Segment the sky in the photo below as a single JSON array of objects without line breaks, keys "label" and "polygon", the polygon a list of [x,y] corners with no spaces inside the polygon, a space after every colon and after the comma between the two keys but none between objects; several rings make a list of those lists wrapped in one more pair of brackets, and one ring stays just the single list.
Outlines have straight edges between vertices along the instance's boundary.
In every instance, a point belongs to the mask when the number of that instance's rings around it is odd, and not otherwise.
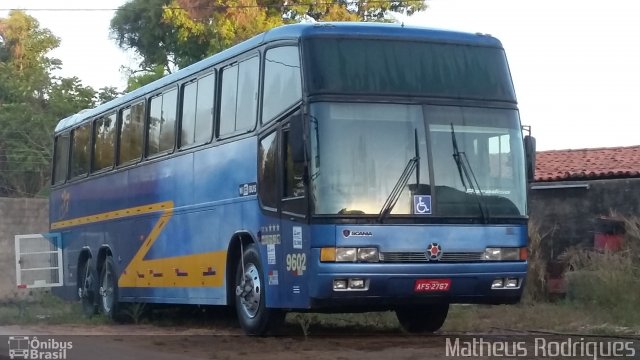
[{"label": "sky", "polygon": [[[532,126],[532,134],[536,137],[538,150],[606,147],[640,145],[640,54],[638,50],[640,29],[640,0],[427,0],[428,8],[425,12],[406,17],[400,16],[405,24],[491,34],[501,40],[506,51],[518,99],[522,124]],[[63,65],[60,75],[78,77],[87,85],[97,88],[108,86],[125,87],[126,79],[121,70],[122,66],[136,66],[135,55],[121,51],[109,36],[109,22],[113,15],[113,11],[27,11],[60,38],[63,43],[50,55],[62,59]],[[0,9],[20,8],[25,9],[81,8],[86,9],[115,9],[127,0],[0,0]],[[0,10],[0,17],[6,16],[8,12]]]},{"label": "sky", "polygon": [[[127,53],[121,50],[109,36],[109,25],[115,11],[62,11],[28,10],[27,13],[36,18],[42,27],[47,28],[62,41],[60,47],[50,52],[49,56],[60,59],[64,65],[57,75],[70,77],[75,76],[81,79],[84,85],[88,85],[97,89],[107,86],[114,86],[121,90],[126,87],[126,78],[120,70],[122,66],[136,66],[135,56],[132,52]],[[124,0],[97,0],[93,1],[79,0],[0,0],[0,17],[7,17],[9,12],[4,9],[115,9],[128,1]]]}]

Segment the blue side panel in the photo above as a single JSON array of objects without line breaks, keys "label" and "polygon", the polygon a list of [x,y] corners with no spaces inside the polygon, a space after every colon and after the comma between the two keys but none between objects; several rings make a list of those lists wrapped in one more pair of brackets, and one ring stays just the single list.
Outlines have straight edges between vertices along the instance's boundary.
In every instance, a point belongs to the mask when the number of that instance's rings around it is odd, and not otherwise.
[{"label": "blue side panel", "polygon": [[282,261],[279,267],[281,275],[280,294],[281,306],[295,308],[309,308],[309,284],[312,280],[310,273],[310,249],[311,239],[309,227],[298,222],[294,222],[284,217],[281,224],[282,254]]},{"label": "blue side panel", "polygon": [[[255,136],[221,146],[206,148],[200,151],[174,156],[158,161],[151,160],[140,166],[115,172],[55,190],[51,195],[50,208],[51,222],[75,219],[139,206],[171,201],[174,206],[170,219],[143,258],[148,260],[215,252],[226,252],[232,237],[237,231],[247,231],[256,238],[260,227],[260,215],[256,195],[240,196],[238,189],[240,184],[256,183],[257,146]],[[65,287],[76,288],[78,256],[83,249],[89,249],[94,258],[101,246],[111,248],[118,273],[122,272],[133,258],[160,218],[161,212],[149,214],[104,221],[95,221],[85,225],[64,228],[60,230],[65,248],[64,259],[66,268]],[[220,304],[226,303],[226,279],[223,286],[214,288],[195,287],[191,288],[165,287],[159,288],[121,288],[120,293],[122,300],[133,301]]]},{"label": "blue side panel", "polygon": [[[260,254],[263,267],[263,277],[266,281],[262,288],[266,288],[266,303],[268,307],[282,307],[284,300],[280,292],[282,286],[284,273],[283,272],[283,246],[281,238],[281,229],[280,218],[276,215],[269,214],[260,216],[257,234],[258,234]],[[260,208],[256,210],[260,213]]]},{"label": "blue side panel", "polygon": [[336,225],[313,225],[310,230],[311,232],[311,246],[316,248],[325,247],[336,247]]},{"label": "blue side panel", "polygon": [[158,303],[181,304],[223,305],[222,299],[226,294],[218,288],[193,288],[188,288],[127,288],[126,295],[120,294],[121,301]]}]

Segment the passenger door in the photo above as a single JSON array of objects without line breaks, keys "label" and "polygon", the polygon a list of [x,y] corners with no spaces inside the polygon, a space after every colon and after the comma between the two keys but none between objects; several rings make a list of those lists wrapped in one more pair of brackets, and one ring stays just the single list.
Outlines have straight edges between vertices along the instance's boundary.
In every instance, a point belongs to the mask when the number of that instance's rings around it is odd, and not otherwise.
[{"label": "passenger door", "polygon": [[280,222],[280,176],[279,171],[280,165],[280,125],[269,128],[260,135],[258,150],[258,178],[257,189],[262,215],[260,219],[260,228],[258,234],[260,242],[261,261],[263,266],[263,277],[264,281],[263,288],[266,288],[266,304],[270,307],[281,307],[279,284],[282,270]]},{"label": "passenger door", "polygon": [[308,306],[307,291],[307,270],[309,266],[309,233],[306,225],[307,199],[307,191],[304,177],[304,160],[293,154],[300,151],[301,142],[296,142],[293,137],[301,139],[302,135],[293,133],[301,130],[300,126],[291,126],[291,122],[302,121],[300,109],[294,109],[282,118],[279,122],[260,137],[259,147],[258,190],[263,213],[260,231],[261,250],[264,267],[264,277],[267,288],[267,306],[282,307],[304,308]]},{"label": "passenger door", "polygon": [[302,147],[302,133],[295,133],[301,131],[302,127],[292,123],[302,121],[301,111],[297,110],[286,118],[281,127],[281,153],[280,180],[281,178],[280,221],[282,258],[280,291],[281,297],[286,306],[296,308],[308,308],[308,283],[309,253],[310,247],[308,226],[306,226],[307,200],[307,189],[304,177],[304,160],[301,155]]},{"label": "passenger door", "polygon": [[[302,85],[299,47],[294,43],[280,43],[266,49],[264,57],[264,65],[261,120],[263,137],[261,137],[261,155],[259,167],[265,169],[259,175],[259,188],[261,193],[264,224],[261,229],[261,235],[265,276],[267,287],[267,306],[299,308],[307,307],[306,284],[309,246],[305,215],[307,206],[305,183],[303,177],[304,165],[299,158],[294,158],[294,143],[300,151],[302,135],[302,105]],[[265,151],[266,142],[269,142],[270,151]],[[267,191],[267,183],[271,190]]]}]

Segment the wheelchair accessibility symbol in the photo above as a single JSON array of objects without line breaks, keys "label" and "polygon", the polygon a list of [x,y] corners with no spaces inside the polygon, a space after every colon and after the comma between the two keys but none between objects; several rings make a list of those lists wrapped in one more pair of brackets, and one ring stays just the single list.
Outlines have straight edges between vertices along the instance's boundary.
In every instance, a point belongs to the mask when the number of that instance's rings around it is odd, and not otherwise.
[{"label": "wheelchair accessibility symbol", "polygon": [[414,195],[413,201],[414,205],[414,214],[431,214],[432,210],[431,209],[431,196],[429,195]]}]

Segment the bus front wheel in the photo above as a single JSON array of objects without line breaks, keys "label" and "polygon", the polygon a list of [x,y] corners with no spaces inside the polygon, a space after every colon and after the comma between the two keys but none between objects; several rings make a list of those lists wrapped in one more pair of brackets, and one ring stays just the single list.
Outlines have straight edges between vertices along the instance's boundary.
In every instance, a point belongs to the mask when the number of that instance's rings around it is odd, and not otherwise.
[{"label": "bus front wheel", "polygon": [[396,316],[404,330],[411,333],[417,333],[434,332],[440,329],[443,325],[448,314],[449,304],[435,304],[431,305],[424,305],[420,307],[412,307],[396,309]]},{"label": "bus front wheel", "polygon": [[270,309],[266,307],[265,296],[265,283],[263,275],[263,271],[257,247],[252,244],[244,248],[244,253],[238,264],[236,272],[235,303],[236,310],[239,322],[244,331],[249,335],[263,336],[270,332],[275,331],[283,322],[285,313],[277,309]]}]

